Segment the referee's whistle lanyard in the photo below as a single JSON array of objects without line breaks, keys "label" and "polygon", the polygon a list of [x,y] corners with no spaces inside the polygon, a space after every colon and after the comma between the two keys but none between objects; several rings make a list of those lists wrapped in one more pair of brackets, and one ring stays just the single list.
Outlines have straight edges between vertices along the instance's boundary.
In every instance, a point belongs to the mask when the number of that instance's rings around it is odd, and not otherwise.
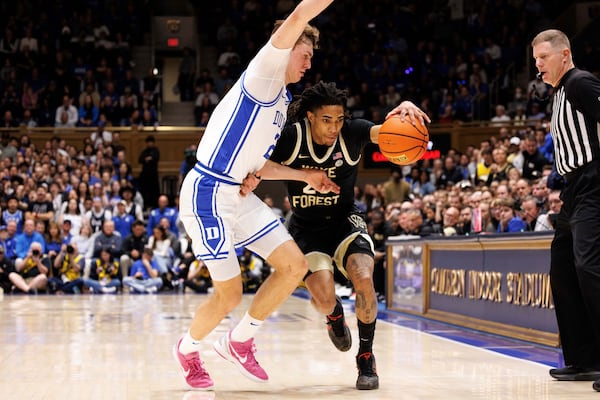
[{"label": "referee's whistle lanyard", "polygon": [[[537,85],[533,84],[533,98],[541,102],[546,102],[550,97],[551,96],[547,93],[549,92],[547,89],[545,96],[541,96],[537,89]],[[536,75],[536,79],[542,83],[547,86],[549,86],[541,80],[541,77],[539,73]]]}]

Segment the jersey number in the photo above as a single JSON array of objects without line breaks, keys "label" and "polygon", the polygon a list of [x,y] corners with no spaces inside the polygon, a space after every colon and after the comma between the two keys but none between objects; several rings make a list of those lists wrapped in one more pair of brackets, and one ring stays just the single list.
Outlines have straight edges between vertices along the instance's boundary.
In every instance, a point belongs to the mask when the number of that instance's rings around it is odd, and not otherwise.
[{"label": "jersey number", "polygon": [[[271,144],[273,145],[270,145],[263,157],[268,160],[270,157],[275,148],[275,144]],[[275,142],[281,137],[280,133],[277,133],[274,138]]]},{"label": "jersey number", "polygon": [[313,188],[308,184],[303,188],[303,193],[309,195],[313,195],[317,193],[315,189]]}]

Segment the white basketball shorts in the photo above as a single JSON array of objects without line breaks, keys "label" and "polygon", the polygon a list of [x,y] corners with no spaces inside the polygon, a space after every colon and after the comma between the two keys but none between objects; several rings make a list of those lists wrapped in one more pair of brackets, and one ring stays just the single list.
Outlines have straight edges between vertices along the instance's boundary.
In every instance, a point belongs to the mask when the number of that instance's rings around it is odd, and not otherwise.
[{"label": "white basketball shorts", "polygon": [[243,196],[239,194],[240,186],[203,173],[195,168],[190,171],[184,180],[180,193],[180,207],[179,214],[188,235],[192,241],[192,248],[196,257],[206,263],[213,280],[222,281],[228,280],[240,274],[240,268],[235,250],[247,248],[265,259],[280,245],[292,238],[278,216],[260,199],[253,193]]}]

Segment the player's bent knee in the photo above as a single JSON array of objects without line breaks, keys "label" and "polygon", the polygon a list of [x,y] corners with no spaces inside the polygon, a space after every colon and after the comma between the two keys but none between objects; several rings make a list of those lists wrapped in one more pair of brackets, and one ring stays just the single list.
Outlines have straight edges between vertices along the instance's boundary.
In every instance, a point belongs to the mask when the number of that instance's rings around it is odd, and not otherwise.
[{"label": "player's bent knee", "polygon": [[240,303],[242,298],[242,294],[237,292],[229,294],[228,293],[214,294],[215,299],[218,303],[218,307],[222,309],[226,313],[228,313],[235,309]]},{"label": "player's bent knee", "polygon": [[336,303],[335,296],[327,296],[329,297],[321,296],[313,296],[313,300],[315,308],[325,314],[330,314],[335,309]]},{"label": "player's bent knee", "polygon": [[268,258],[266,262],[270,265],[278,272],[285,274],[289,274],[291,279],[299,280],[308,272],[308,262],[305,257],[295,243],[290,241],[279,246]]},{"label": "player's bent knee", "polygon": [[308,271],[308,263],[306,259],[302,256],[303,257],[293,258],[285,261],[278,265],[274,267],[276,271],[285,275],[291,279],[295,281],[299,281],[305,276]]},{"label": "player's bent knee", "polygon": [[227,282],[213,282],[214,289],[213,298],[216,303],[218,307],[227,312],[229,312],[236,308],[240,303],[242,299],[243,292],[243,288],[240,282],[233,282],[229,281]]},{"label": "player's bent knee", "polygon": [[293,270],[294,268],[294,273],[300,277],[301,278],[305,276],[308,271],[309,266],[308,263],[307,259],[302,255],[302,256],[298,258],[292,266]]},{"label": "player's bent knee", "polygon": [[374,269],[374,262],[373,258],[365,254],[357,253],[349,256],[344,265],[346,270],[350,276],[350,278],[356,277],[357,280],[364,276],[372,276]]},{"label": "player's bent knee", "polygon": [[363,290],[363,291],[366,290],[373,289],[374,286],[373,281],[372,274],[364,273],[359,273],[361,274],[356,274],[351,281],[352,281],[353,286],[358,289],[359,288]]}]

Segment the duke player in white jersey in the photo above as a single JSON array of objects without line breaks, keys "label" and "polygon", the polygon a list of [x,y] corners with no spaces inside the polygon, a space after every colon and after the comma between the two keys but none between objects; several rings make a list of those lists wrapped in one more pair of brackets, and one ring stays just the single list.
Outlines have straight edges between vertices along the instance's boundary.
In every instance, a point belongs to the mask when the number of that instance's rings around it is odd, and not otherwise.
[{"label": "duke player in white jersey", "polygon": [[[242,295],[242,281],[235,249],[245,247],[263,257],[275,269],[256,294],[250,307],[238,325],[213,345],[217,353],[235,365],[244,376],[259,382],[268,381],[268,375],[254,358],[255,348],[253,338],[265,319],[289,297],[307,271],[307,262],[304,256],[276,215],[254,194],[241,195],[239,186],[248,174],[259,170],[269,158],[284,125],[291,96],[286,88],[287,84],[298,82],[310,67],[314,49],[318,44],[318,30],[307,24],[334,0],[302,0],[286,20],[277,24],[269,41],[257,54],[241,77],[214,110],[197,151],[198,164],[186,175],[180,194],[180,217],[192,242],[194,254],[206,263],[213,281],[214,291],[198,308],[189,330],[174,346],[173,353],[180,365],[187,383],[193,388],[208,389],[214,384],[207,371],[203,368],[199,353],[204,338],[240,303]],[[293,178],[307,183],[320,192],[339,192],[339,187],[318,170],[298,170]]]}]

